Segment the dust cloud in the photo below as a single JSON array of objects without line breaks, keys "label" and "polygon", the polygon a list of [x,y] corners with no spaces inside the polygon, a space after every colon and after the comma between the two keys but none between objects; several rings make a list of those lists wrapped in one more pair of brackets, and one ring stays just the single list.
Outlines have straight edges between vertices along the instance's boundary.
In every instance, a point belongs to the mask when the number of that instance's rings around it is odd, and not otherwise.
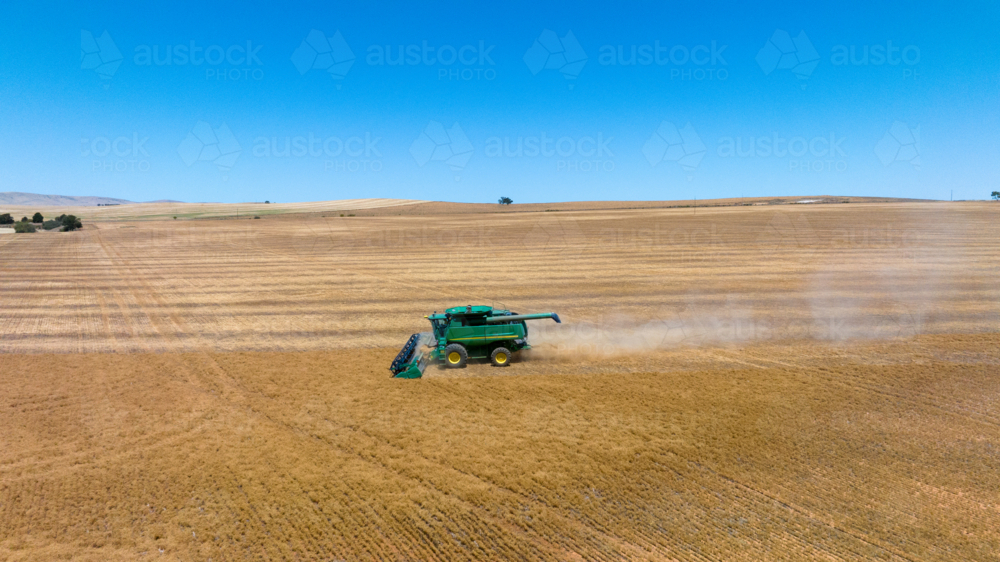
[{"label": "dust cloud", "polygon": [[533,357],[565,359],[640,354],[689,346],[702,347],[784,340],[812,340],[831,343],[859,340],[881,340],[909,338],[922,334],[987,329],[988,318],[968,318],[969,314],[950,309],[948,299],[962,279],[948,263],[939,261],[902,264],[883,261],[869,267],[859,264],[826,264],[804,275],[797,289],[783,294],[762,293],[713,295],[693,294],[678,303],[664,303],[646,316],[624,313],[608,313],[577,319],[565,314],[563,324],[533,323],[530,335]]}]

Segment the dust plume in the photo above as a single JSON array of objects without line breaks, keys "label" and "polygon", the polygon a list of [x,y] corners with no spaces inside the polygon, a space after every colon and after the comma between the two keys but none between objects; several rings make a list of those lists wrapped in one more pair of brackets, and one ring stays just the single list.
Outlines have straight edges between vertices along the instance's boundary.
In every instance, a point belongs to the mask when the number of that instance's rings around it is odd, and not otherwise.
[{"label": "dust plume", "polygon": [[663,304],[645,316],[628,313],[614,313],[576,320],[565,314],[565,324],[534,324],[530,334],[533,357],[575,359],[646,353],[689,346],[699,347],[784,340],[812,340],[831,343],[855,340],[883,340],[914,337],[921,334],[988,329],[989,317],[980,312],[957,310],[948,305],[949,295],[955,294],[959,283],[986,283],[983,279],[962,278],[959,272],[969,270],[960,254],[923,261],[869,257],[838,263],[828,262],[817,265],[793,284],[789,291],[774,291],[765,297],[758,293],[689,294],[681,302]]}]

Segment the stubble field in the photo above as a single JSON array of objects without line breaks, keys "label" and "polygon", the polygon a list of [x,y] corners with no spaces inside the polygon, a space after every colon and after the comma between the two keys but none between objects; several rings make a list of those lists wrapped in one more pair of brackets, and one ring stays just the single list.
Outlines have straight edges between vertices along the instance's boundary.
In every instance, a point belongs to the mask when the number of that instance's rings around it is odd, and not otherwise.
[{"label": "stubble field", "polygon": [[[81,232],[3,236],[0,247],[0,558],[7,560],[445,559],[728,560],[996,560],[1000,547],[1000,304],[997,206],[986,203],[856,203],[660,209],[561,207],[556,211],[487,213],[446,204],[415,203],[337,213],[266,216],[259,220],[93,221]],[[530,324],[533,349],[505,370],[478,363],[458,372],[430,368],[420,381],[390,380],[387,365],[410,333],[426,330],[425,314],[450,306],[496,302],[521,312],[556,311],[565,324]]]}]

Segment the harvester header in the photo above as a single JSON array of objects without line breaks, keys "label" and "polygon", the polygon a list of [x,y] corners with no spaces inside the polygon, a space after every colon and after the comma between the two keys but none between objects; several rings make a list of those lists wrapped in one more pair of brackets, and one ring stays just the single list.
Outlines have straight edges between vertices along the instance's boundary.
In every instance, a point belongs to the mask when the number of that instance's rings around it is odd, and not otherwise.
[{"label": "harvester header", "polygon": [[443,313],[434,313],[425,317],[430,321],[432,331],[412,335],[390,366],[393,378],[420,378],[429,362],[438,362],[450,368],[460,368],[465,366],[469,359],[489,359],[494,366],[508,366],[514,352],[531,348],[527,341],[528,331],[526,321],[548,319],[561,323],[559,316],[555,313],[522,314],[492,307],[467,305],[448,309]]}]

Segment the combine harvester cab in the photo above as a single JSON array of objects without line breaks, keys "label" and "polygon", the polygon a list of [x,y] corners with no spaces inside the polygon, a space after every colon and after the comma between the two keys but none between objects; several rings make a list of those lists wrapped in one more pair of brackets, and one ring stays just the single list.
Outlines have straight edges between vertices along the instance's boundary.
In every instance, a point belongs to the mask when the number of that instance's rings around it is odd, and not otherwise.
[{"label": "combine harvester cab", "polygon": [[394,378],[420,378],[430,362],[438,362],[450,368],[460,368],[465,366],[469,359],[489,359],[494,366],[508,366],[515,352],[531,348],[527,340],[528,330],[526,320],[552,319],[558,323],[562,323],[557,313],[520,314],[487,306],[472,306],[449,308],[443,314],[435,313],[427,316],[433,331],[412,335],[390,366]]}]

